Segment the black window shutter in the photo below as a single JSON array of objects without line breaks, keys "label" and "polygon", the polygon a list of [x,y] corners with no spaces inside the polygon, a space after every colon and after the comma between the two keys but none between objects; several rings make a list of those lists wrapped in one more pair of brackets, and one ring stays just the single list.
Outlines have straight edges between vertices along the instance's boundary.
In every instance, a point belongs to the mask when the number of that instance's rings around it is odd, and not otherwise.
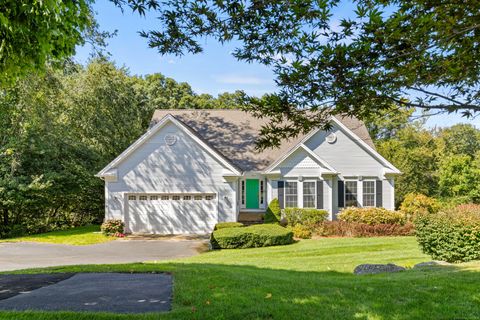
[{"label": "black window shutter", "polygon": [[344,206],[344,181],[342,180],[338,180],[338,188],[337,192],[338,194],[338,206],[339,208],[343,208]]},{"label": "black window shutter", "polygon": [[319,180],[317,180],[317,209],[323,209],[323,181]]},{"label": "black window shutter", "polygon": [[376,207],[383,207],[383,193],[382,180],[376,180]]},{"label": "black window shutter", "polygon": [[278,198],[281,210],[282,209],[284,209],[284,181],[278,181]]}]

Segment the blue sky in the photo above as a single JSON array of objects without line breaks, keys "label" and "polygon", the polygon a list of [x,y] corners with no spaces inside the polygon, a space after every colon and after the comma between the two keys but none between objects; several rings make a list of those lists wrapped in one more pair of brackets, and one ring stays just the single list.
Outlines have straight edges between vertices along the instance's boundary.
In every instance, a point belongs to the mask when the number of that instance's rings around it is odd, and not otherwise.
[{"label": "blue sky", "polygon": [[[270,69],[262,65],[251,63],[239,62],[230,54],[234,48],[234,44],[221,45],[211,39],[204,40],[204,53],[193,55],[185,55],[181,57],[169,56],[162,56],[153,49],[148,48],[147,41],[139,36],[138,31],[156,29],[156,20],[154,15],[141,16],[128,10],[123,13],[109,1],[97,1],[94,6],[101,29],[108,31],[118,30],[117,36],[109,40],[108,49],[117,65],[127,67],[132,74],[143,75],[159,72],[180,82],[188,82],[196,93],[208,93],[214,95],[228,91],[242,90],[252,95],[261,95],[265,93],[275,91],[274,76]],[[468,122],[480,127],[480,118],[468,120],[457,115],[443,115],[431,117],[426,124],[433,126],[446,126],[460,122]],[[86,46],[77,49],[76,60],[82,63],[88,61],[90,47]],[[347,12],[350,10],[349,5],[344,5],[341,11]]]}]

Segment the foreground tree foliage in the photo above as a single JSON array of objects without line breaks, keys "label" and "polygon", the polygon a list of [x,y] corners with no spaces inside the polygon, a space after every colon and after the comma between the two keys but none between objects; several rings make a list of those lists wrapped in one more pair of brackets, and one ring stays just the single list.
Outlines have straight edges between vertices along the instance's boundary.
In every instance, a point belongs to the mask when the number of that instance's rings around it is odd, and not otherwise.
[{"label": "foreground tree foliage", "polygon": [[404,1],[354,0],[351,11],[342,16],[335,13],[346,3],[338,0],[270,1],[227,1],[113,0],[117,5],[139,11],[152,10],[158,15],[159,27],[141,33],[149,42],[150,47],[155,48],[162,54],[198,53],[203,51],[204,38],[212,38],[222,43],[233,41],[238,45],[232,54],[241,61],[261,63],[273,67],[278,93],[260,98],[251,98],[247,109],[260,117],[269,117],[273,121],[264,128],[260,147],[278,145],[281,140],[308,131],[316,125],[324,125],[331,114],[350,114],[364,120],[396,107],[412,107],[443,112],[460,112],[467,117],[480,110],[479,78],[480,74],[480,1]]},{"label": "foreground tree foliage", "polygon": [[[245,108],[260,117],[268,117],[273,121],[263,129],[263,138],[258,142],[261,148],[278,145],[281,140],[309,131],[313,127],[326,124],[329,117],[336,114],[349,114],[365,120],[399,107],[412,107],[441,112],[459,112],[468,117],[480,110],[479,78],[480,74],[480,1],[455,1],[355,0],[350,3],[338,0],[266,1],[126,0],[111,0],[116,6],[145,15],[148,10],[157,15],[158,29],[141,31],[141,35],[148,39],[148,45],[163,54],[179,55],[202,52],[205,38],[212,38],[220,43],[233,42],[238,46],[232,53],[240,61],[261,63],[273,69],[279,92],[261,98],[249,97]],[[46,61],[64,58],[73,54],[75,46],[87,41],[103,43],[106,34],[99,32],[91,7],[93,0],[67,1],[23,1],[8,0],[0,2],[0,84],[31,71],[44,69]],[[190,101],[181,101],[187,106]]]},{"label": "foreground tree foliage", "polygon": [[[206,108],[225,107],[223,98],[206,97],[195,95],[188,84],[176,82],[159,74],[142,78],[130,76],[127,71],[107,61],[97,60],[84,67],[67,62],[62,70],[47,69],[46,74],[29,76],[12,87],[0,91],[0,237],[40,232],[79,225],[103,219],[103,182],[93,175],[115,157],[143,133],[148,126],[153,110],[159,108]],[[220,96],[236,97],[238,94],[225,94]]]},{"label": "foreground tree foliage", "polygon": [[1,0],[0,5],[0,85],[9,84],[19,76],[23,76],[30,72],[44,70],[47,61],[67,58],[74,54],[75,46],[83,43],[88,39],[92,40],[99,35],[96,29],[96,25],[91,8],[93,0],[63,1],[52,0],[46,1],[35,1]]}]

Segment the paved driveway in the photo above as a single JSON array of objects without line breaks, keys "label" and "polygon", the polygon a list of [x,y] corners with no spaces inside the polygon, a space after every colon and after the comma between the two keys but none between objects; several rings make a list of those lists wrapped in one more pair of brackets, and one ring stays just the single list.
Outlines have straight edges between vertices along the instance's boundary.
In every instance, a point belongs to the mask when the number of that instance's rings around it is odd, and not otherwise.
[{"label": "paved driveway", "polygon": [[33,243],[0,243],[0,271],[7,271],[32,268],[67,265],[90,264],[107,264],[141,262],[156,260],[164,260],[191,256],[198,254],[200,248],[202,248],[205,242],[201,240],[118,240],[100,244],[85,246],[74,246],[53,244]]}]

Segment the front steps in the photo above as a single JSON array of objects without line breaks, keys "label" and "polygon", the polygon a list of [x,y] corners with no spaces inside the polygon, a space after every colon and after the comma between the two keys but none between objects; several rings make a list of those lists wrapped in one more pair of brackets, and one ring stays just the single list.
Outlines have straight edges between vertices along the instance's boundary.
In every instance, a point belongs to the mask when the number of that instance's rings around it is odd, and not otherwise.
[{"label": "front steps", "polygon": [[240,222],[244,224],[245,225],[261,224],[263,223],[263,219],[264,213],[262,212],[240,212],[238,218],[238,222]]}]

